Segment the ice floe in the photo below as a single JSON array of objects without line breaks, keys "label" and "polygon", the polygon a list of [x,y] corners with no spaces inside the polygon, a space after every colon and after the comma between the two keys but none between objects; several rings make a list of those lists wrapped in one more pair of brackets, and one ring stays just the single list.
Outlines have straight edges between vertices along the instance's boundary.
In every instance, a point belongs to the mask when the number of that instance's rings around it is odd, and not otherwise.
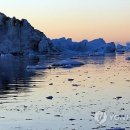
[{"label": "ice floe", "polygon": [[65,59],[67,60],[63,60],[53,63],[52,66],[57,67],[70,68],[74,67],[78,67],[84,65],[84,63],[77,61],[69,59]]}]

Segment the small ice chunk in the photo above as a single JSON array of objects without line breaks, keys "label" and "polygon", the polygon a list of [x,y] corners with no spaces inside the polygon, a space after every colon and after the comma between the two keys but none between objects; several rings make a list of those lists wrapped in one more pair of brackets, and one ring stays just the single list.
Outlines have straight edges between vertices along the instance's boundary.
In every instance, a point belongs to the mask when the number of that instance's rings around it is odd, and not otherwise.
[{"label": "small ice chunk", "polygon": [[125,128],[119,128],[121,127],[117,128],[111,128],[106,130],[125,130]]},{"label": "small ice chunk", "polygon": [[84,65],[84,63],[77,61],[69,59],[65,60],[62,60],[58,62],[53,63],[52,66],[59,67],[69,68],[74,67],[78,67]]},{"label": "small ice chunk", "polygon": [[129,56],[125,58],[127,59],[125,60],[130,60],[130,56]]},{"label": "small ice chunk", "polygon": [[38,65],[33,65],[35,66],[31,65],[29,65],[25,68],[28,70],[35,70],[46,69],[47,67],[46,66]]}]

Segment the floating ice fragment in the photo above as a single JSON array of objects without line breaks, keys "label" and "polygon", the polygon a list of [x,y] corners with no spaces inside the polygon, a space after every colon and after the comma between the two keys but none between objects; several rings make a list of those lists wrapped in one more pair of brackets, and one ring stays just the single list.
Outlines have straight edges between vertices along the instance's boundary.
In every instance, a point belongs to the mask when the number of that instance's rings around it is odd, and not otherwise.
[{"label": "floating ice fragment", "polygon": [[78,67],[84,65],[84,63],[77,61],[69,59],[65,60],[63,60],[53,63],[52,66],[58,67],[69,68],[74,67]]}]

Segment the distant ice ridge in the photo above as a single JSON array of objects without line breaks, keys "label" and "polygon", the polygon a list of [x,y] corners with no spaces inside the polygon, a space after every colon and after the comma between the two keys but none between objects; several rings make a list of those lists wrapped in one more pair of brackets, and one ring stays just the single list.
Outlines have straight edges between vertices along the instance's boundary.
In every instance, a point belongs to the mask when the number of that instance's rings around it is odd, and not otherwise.
[{"label": "distant ice ridge", "polygon": [[64,38],[56,39],[52,39],[52,45],[54,49],[55,47],[55,50],[69,53],[75,52],[78,53],[82,53],[90,55],[104,55],[106,53],[113,53],[117,50],[116,49],[115,43],[111,42],[112,43],[107,43],[102,39],[101,38],[97,39],[91,41],[85,40],[78,42],[73,42],[71,38],[67,39],[63,37]]},{"label": "distant ice ridge", "polygon": [[70,38],[66,39],[68,38],[62,37],[64,38],[55,39],[51,39],[53,48],[55,48],[55,50],[60,51],[66,53],[83,53],[91,56],[94,55],[105,55],[107,53],[121,53],[130,52],[130,43],[125,44],[127,45],[117,44],[113,43],[115,42],[106,43],[102,38],[96,39],[91,41],[85,40],[79,42],[75,42]]}]

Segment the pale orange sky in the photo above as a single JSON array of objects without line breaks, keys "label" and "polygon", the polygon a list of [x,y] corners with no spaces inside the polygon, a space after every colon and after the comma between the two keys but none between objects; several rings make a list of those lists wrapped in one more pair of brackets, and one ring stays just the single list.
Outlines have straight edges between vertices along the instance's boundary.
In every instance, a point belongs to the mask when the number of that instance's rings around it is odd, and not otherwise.
[{"label": "pale orange sky", "polygon": [[0,11],[11,17],[15,16],[20,19],[22,18],[26,18],[34,27],[44,32],[48,37],[53,38],[66,37],[70,37],[74,39],[79,41],[83,39],[86,39],[91,40],[99,37],[103,38],[108,42],[112,41],[117,42],[126,42],[130,41],[130,0],[20,0],[1,0],[0,3]]}]

